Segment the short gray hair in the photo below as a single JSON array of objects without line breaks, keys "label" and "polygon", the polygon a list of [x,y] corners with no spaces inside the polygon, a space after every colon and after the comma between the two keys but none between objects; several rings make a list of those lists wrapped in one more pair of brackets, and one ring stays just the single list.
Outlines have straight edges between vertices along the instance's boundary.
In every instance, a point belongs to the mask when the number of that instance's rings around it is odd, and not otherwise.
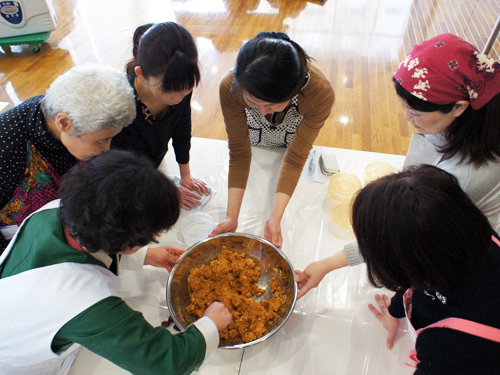
[{"label": "short gray hair", "polygon": [[45,117],[53,121],[59,112],[67,114],[72,121],[74,127],[73,138],[84,134],[97,132],[103,130],[120,130],[132,122],[136,114],[136,107],[133,89],[129,83],[125,74],[114,68],[107,66],[89,63],[74,67],[56,79],[51,85],[42,101],[41,108]]}]

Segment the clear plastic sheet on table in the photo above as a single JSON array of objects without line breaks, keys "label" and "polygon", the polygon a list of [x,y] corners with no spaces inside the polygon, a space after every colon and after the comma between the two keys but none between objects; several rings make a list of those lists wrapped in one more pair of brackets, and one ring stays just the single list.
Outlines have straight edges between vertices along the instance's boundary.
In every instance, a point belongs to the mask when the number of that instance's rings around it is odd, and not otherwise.
[{"label": "clear plastic sheet on table", "polygon": [[[268,375],[297,374],[381,375],[410,374],[415,370],[406,365],[412,344],[406,332],[406,324],[402,325],[394,348],[390,351],[385,348],[386,331],[371,313],[366,305],[374,302],[374,295],[383,291],[372,288],[367,281],[365,265],[344,268],[328,274],[319,286],[297,302],[294,313],[281,330],[263,343],[243,350],[232,351],[217,349],[198,370],[199,375],[212,374],[264,374]],[[334,222],[331,214],[335,203],[327,193],[328,180],[324,183],[310,182],[305,170],[282,220],[283,250],[295,267],[302,270],[311,262],[333,255],[354,238],[352,233],[341,228]],[[282,158],[286,149],[252,148],[253,157],[250,174],[240,214],[238,231],[263,236],[265,223],[270,212]],[[228,150],[226,141],[192,138],[190,169],[193,175],[202,179],[218,192],[204,211],[212,216],[217,223],[225,219],[227,203]],[[142,272],[124,270],[120,286],[122,295],[132,307],[141,310],[153,326],[168,318],[164,291],[168,277],[168,271],[146,267]],[[315,147],[316,152],[335,153],[341,170],[355,174],[364,182],[364,169],[371,161],[382,161],[389,163],[398,171],[402,168],[404,157],[391,155],[320,147]],[[167,245],[187,249],[180,231],[180,223],[188,212],[182,210],[180,220],[170,231],[161,237],[159,245]],[[171,177],[180,174],[174,153],[170,150],[159,168]],[[93,374],[116,373],[112,372],[87,372]]]}]

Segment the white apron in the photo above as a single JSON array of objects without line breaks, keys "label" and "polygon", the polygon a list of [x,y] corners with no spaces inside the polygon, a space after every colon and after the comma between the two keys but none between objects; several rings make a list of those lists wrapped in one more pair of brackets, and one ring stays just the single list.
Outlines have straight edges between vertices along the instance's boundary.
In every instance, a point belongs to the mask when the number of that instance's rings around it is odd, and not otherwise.
[{"label": "white apron", "polygon": [[[0,280],[1,305],[0,310],[0,374],[47,375],[63,375],[68,372],[80,345],[75,344],[69,345],[60,353],[54,353],[50,347],[55,335],[67,322],[86,309],[101,300],[110,296],[116,295],[116,276],[108,270],[98,265],[70,263],[62,263],[54,265],[30,270]],[[0,265],[6,259],[21,230],[22,225],[0,258]],[[48,204],[37,211],[58,207],[59,199]]]}]

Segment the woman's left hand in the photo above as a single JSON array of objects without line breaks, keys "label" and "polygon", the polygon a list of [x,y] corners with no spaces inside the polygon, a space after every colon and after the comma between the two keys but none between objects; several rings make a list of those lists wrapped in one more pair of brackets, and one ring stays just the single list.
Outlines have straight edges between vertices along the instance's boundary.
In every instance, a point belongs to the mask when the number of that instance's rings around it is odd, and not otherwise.
[{"label": "woman's left hand", "polygon": [[210,192],[205,182],[200,179],[194,177],[190,174],[182,177],[181,176],[180,185],[190,190],[193,190],[197,191],[200,196],[203,195],[209,196]]},{"label": "woman's left hand", "polygon": [[165,268],[170,272],[175,265],[179,262],[179,257],[185,252],[183,250],[168,246],[162,246],[164,247],[148,248],[146,256],[144,261],[144,265],[150,265],[156,267]]},{"label": "woman's left hand", "polygon": [[276,247],[281,248],[283,240],[281,232],[281,220],[273,217],[270,217],[266,222],[264,229],[264,238],[269,241],[273,243]]},{"label": "woman's left hand", "polygon": [[382,312],[379,311],[371,304],[368,305],[369,309],[388,331],[388,335],[386,343],[386,347],[392,350],[395,339],[395,336],[399,328],[400,320],[391,316],[388,310],[390,305],[390,301],[387,295],[382,295],[376,294],[375,298]]}]

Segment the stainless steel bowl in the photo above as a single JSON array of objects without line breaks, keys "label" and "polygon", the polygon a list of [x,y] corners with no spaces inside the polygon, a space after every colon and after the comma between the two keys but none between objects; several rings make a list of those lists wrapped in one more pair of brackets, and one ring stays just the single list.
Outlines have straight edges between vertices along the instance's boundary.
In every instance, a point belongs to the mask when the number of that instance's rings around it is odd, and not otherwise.
[{"label": "stainless steel bowl", "polygon": [[205,239],[189,248],[180,258],[180,263],[175,266],[170,274],[167,289],[167,301],[170,313],[175,323],[181,330],[185,330],[188,326],[196,320],[195,316],[187,313],[186,308],[190,303],[187,281],[191,269],[202,264],[207,265],[220,255],[223,244],[231,250],[240,253],[245,253],[247,257],[254,259],[260,259],[259,265],[261,272],[258,284],[267,291],[256,301],[269,299],[270,281],[275,276],[286,300],[278,311],[277,316],[268,326],[268,333],[258,339],[247,343],[238,344],[222,338],[219,347],[229,349],[238,349],[248,347],[264,341],[278,331],[293,311],[297,296],[297,287],[294,277],[294,270],[292,264],[280,250],[267,240],[254,235],[239,233],[227,233]]}]

